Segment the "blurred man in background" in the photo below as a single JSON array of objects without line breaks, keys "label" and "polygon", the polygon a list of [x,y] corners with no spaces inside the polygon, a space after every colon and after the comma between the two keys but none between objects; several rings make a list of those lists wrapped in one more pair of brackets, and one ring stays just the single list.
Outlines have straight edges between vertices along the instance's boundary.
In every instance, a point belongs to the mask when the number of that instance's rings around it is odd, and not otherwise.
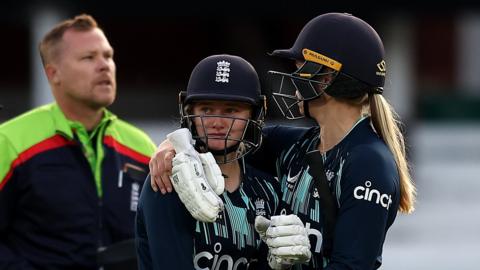
[{"label": "blurred man in background", "polygon": [[113,50],[103,32],[90,15],[80,15],[62,22],[48,32],[40,43],[40,53],[46,74],[56,102],[37,108],[8,121],[0,126],[0,232],[0,269],[97,269],[99,265],[96,259],[98,252],[113,244],[133,237],[134,218],[139,194],[148,171],[149,157],[156,147],[146,133],[119,119],[105,108],[114,102],[116,94],[116,69],[113,57]]}]

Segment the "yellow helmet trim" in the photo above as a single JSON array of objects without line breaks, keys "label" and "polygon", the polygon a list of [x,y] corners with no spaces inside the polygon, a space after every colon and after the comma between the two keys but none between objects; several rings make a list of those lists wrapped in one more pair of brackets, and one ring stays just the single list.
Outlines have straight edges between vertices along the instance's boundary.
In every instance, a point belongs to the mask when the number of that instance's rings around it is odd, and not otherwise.
[{"label": "yellow helmet trim", "polygon": [[305,60],[317,63],[331,68],[337,71],[340,71],[342,64],[339,62],[335,60],[321,54],[305,48],[305,49],[301,50]]}]

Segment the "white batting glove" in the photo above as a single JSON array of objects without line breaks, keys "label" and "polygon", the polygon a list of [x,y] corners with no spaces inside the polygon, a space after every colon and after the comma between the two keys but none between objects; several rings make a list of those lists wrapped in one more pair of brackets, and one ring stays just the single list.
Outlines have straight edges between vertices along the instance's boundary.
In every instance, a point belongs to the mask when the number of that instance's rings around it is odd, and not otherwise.
[{"label": "white batting glove", "polygon": [[265,244],[267,240],[266,236],[266,232],[270,226],[271,222],[270,220],[262,216],[256,216],[255,221],[255,225],[254,223],[255,229],[259,234],[261,238],[261,240],[265,242]]},{"label": "white batting glove", "polygon": [[208,153],[203,153],[199,154],[199,155],[207,181],[212,189],[214,190],[217,195],[221,195],[225,189],[225,181],[219,166],[211,153],[207,152]]},{"label": "white batting glove", "polygon": [[[279,270],[289,269],[289,268],[294,264],[286,260],[284,260],[276,256],[272,255],[270,249],[269,250],[267,259],[269,264],[269,265],[272,269]],[[262,216],[257,216],[255,220],[255,229],[259,234],[261,238],[265,243],[267,242],[267,238],[266,233],[269,227],[270,227],[271,221],[268,219]]]},{"label": "white batting glove", "polygon": [[[194,218],[203,222],[215,222],[219,212],[223,210],[224,205],[221,199],[211,187],[204,171],[200,156],[193,147],[193,141],[189,129],[179,129],[167,135],[167,137],[174,147],[177,154],[175,156],[172,161],[172,175],[171,177],[172,183],[180,199]],[[209,162],[209,158],[205,157],[206,162],[205,166],[214,180],[210,181],[216,184],[215,190],[219,191],[225,188],[221,186],[218,174],[213,165]]]},{"label": "white batting glove", "polygon": [[255,229],[260,234],[261,238],[265,241],[269,248],[269,254],[268,261],[271,268],[276,270],[287,269],[294,264],[297,264],[309,262],[311,257],[310,244],[307,231],[302,222],[296,215],[282,215],[278,216],[272,216],[270,220],[258,215],[255,220]]}]

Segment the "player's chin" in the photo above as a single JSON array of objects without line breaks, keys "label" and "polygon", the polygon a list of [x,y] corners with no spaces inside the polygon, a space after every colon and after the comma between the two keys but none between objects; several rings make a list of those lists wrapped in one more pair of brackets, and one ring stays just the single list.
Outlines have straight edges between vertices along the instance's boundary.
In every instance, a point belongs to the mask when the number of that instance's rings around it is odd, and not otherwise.
[{"label": "player's chin", "polygon": [[106,92],[98,93],[95,98],[94,101],[94,103],[100,107],[106,107],[111,105],[115,100],[115,98],[116,96],[114,91],[110,91],[112,92]]},{"label": "player's chin", "polygon": [[236,142],[230,141],[225,141],[225,139],[209,139],[208,144],[208,148],[212,150],[219,151],[221,151],[232,146],[236,144]]},{"label": "player's chin", "polygon": [[95,103],[95,107],[100,108],[104,108],[109,106],[113,103],[114,99],[110,99],[108,100],[97,100]]},{"label": "player's chin", "polygon": [[225,141],[221,142],[215,142],[209,141],[208,146],[209,149],[217,151],[221,151],[225,149],[226,147],[225,143],[223,142]]}]

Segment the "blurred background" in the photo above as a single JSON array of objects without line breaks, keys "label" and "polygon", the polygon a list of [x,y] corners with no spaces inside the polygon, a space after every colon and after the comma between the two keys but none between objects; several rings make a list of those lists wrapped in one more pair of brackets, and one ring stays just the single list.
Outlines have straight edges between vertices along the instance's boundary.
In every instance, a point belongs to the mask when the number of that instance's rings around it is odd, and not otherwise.
[{"label": "blurred background", "polygon": [[[287,1],[245,1],[233,2],[211,1],[152,3],[138,0],[114,3],[102,1],[2,1],[0,23],[0,103],[4,107],[0,114],[0,123],[36,106],[53,101],[42,69],[36,46],[47,30],[59,21],[81,13],[94,15],[114,48],[117,67],[118,97],[111,109],[114,113],[144,129],[158,143],[178,125],[177,112],[177,93],[186,87],[190,72],[198,61],[210,54],[228,53],[242,56],[255,66],[261,78],[266,95],[272,93],[265,75],[269,69],[286,69],[285,63],[266,54],[274,49],[290,47],[304,24],[319,14],[332,11],[352,13],[368,22],[377,30],[384,41],[387,55],[387,84],[385,95],[390,100],[405,123],[405,130],[413,174],[418,188],[417,210],[411,215],[400,215],[388,234],[384,249],[384,261],[382,269],[445,269],[480,270],[480,4],[461,1],[431,5],[415,3],[387,4],[352,2],[291,0]],[[270,101],[268,119],[269,123],[283,122],[277,110]],[[309,125],[309,122],[295,122],[299,125]]]}]

